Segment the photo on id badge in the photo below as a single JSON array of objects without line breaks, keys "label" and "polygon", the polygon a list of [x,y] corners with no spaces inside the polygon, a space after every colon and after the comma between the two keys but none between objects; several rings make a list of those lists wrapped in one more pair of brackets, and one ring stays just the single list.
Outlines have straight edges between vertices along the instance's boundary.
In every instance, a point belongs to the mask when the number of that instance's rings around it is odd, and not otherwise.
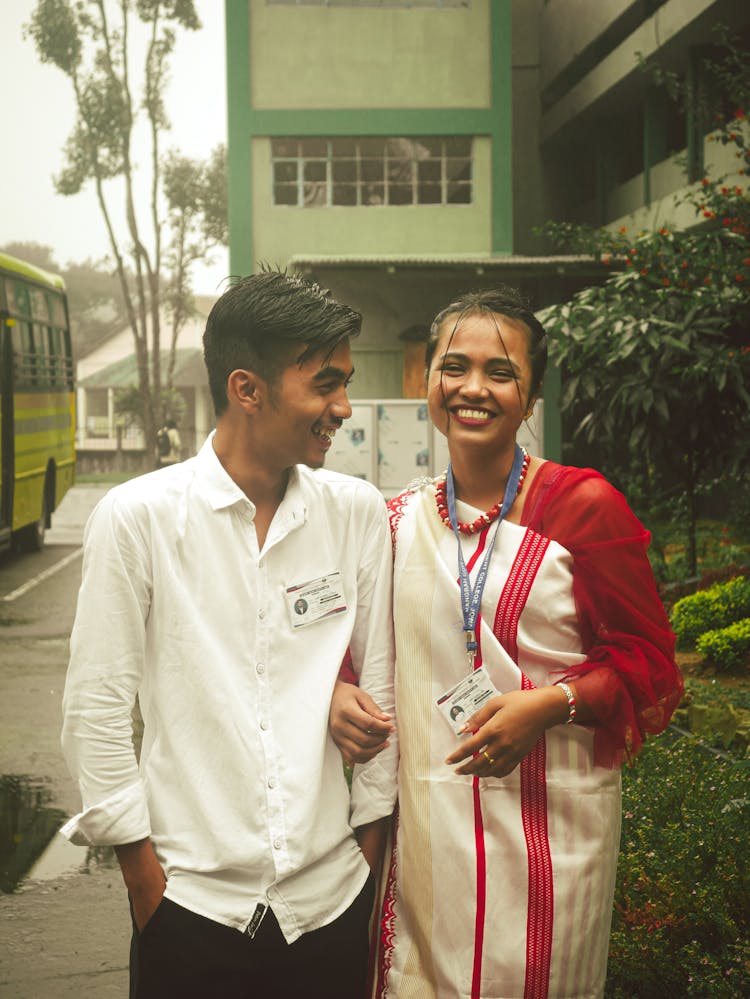
[{"label": "photo on id badge", "polygon": [[436,701],[436,706],[456,735],[464,734],[462,730],[468,719],[482,707],[489,698],[500,693],[493,684],[487,672],[485,666],[481,666],[462,679],[459,683],[443,694]]},{"label": "photo on id badge", "polygon": [[341,574],[337,569],[320,577],[287,587],[285,593],[290,623],[293,630],[304,627],[338,614],[345,612],[347,608]]}]

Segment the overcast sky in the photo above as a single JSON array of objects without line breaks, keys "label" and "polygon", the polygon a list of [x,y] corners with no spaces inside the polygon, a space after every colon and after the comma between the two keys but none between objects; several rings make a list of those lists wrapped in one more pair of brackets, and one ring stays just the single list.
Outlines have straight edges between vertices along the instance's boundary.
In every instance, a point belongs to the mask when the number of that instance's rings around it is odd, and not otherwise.
[{"label": "overcast sky", "polygon": [[[60,265],[105,257],[110,248],[91,182],[77,195],[65,198],[55,193],[52,177],[62,168],[62,149],[75,121],[74,101],[69,81],[57,67],[40,64],[33,41],[23,39],[22,29],[35,6],[35,0],[0,0],[0,49],[2,56],[4,86],[2,155],[0,159],[0,246],[12,241],[33,241],[51,246]],[[203,26],[199,32],[180,32],[172,62],[171,81],[167,95],[167,108],[173,127],[162,141],[162,149],[175,147],[188,156],[202,159],[220,142],[226,142],[226,100],[224,0],[194,0]],[[194,274],[195,291],[201,294],[220,294],[219,284],[229,271],[226,251],[217,252],[213,265],[200,267]],[[135,160],[147,163],[150,153],[145,137],[136,137]],[[147,180],[138,196],[139,204],[148,209]],[[120,214],[122,198],[112,203]]]}]

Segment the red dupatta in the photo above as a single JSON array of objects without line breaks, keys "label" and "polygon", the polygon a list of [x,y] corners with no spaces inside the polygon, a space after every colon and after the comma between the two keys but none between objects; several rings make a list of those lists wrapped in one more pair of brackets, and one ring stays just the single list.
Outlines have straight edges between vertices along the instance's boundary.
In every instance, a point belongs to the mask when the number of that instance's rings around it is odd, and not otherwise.
[{"label": "red dupatta", "polygon": [[631,511],[622,495],[597,472],[544,462],[530,484],[523,511],[522,524],[559,543],[574,557],[573,590],[587,660],[579,666],[566,668],[560,679],[575,680],[586,676],[584,699],[596,717],[594,752],[597,765],[612,767],[637,754],[646,735],[663,731],[682,696],[683,682],[674,658],[674,636],[656,588],[646,551],[651,537]]}]

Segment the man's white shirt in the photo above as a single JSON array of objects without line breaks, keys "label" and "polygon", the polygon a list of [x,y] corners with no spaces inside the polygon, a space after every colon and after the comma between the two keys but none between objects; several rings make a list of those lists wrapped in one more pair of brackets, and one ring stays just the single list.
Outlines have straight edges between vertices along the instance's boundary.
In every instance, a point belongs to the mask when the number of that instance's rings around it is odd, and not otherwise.
[{"label": "man's white shirt", "polygon": [[[390,814],[395,800],[395,745],[356,772],[350,803],[340,755],[327,731],[331,693],[348,646],[361,683],[386,712],[393,713],[393,687],[381,688],[368,677],[392,677],[391,550],[384,500],[372,484],[347,476],[297,465],[260,551],[254,526],[254,506],[221,466],[210,437],[196,457],[113,488],[97,506],[86,528],[82,586],[71,641],[71,658],[64,698],[63,750],[82,793],[83,809],[62,830],[77,843],[121,845],[150,836],[167,878],[166,897],[193,911],[244,931],[259,906],[271,907],[288,942],[345,912],[363,886],[369,871],[350,829]],[[333,610],[295,628],[292,594],[299,585],[325,602],[329,576],[335,580]],[[137,693],[145,725],[139,765],[133,746],[131,712]]]}]

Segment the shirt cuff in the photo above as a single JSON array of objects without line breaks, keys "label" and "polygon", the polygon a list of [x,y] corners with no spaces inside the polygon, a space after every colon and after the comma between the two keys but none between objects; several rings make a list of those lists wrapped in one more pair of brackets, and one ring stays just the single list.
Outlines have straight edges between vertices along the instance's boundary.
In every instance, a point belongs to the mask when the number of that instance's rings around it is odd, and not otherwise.
[{"label": "shirt cuff", "polygon": [[396,800],[396,777],[388,768],[381,765],[379,757],[368,763],[354,768],[352,784],[350,815],[350,823],[353,829],[391,815],[394,809]]},{"label": "shirt cuff", "polygon": [[150,836],[151,832],[150,821],[144,787],[139,783],[130,786],[73,816],[59,831],[75,845],[88,846],[122,845],[138,841]]}]

